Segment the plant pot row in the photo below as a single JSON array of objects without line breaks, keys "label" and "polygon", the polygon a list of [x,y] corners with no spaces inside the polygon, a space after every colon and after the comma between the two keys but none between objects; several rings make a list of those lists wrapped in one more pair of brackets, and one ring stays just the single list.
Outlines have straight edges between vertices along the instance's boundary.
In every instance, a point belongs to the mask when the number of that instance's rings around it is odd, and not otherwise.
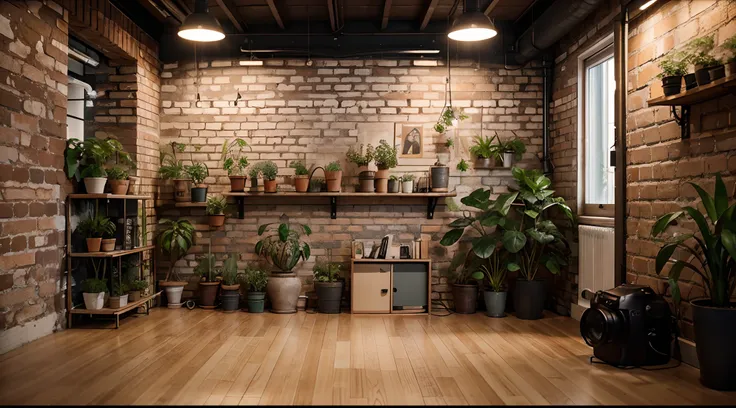
[{"label": "plant pot row", "polygon": [[124,180],[117,180],[109,179],[106,177],[87,177],[83,179],[85,189],[88,194],[104,194],[106,185],[109,185],[111,194],[118,195],[133,195],[137,193],[137,178],[132,176]]},{"label": "plant pot row", "polygon": [[107,292],[91,293],[83,292],[83,298],[86,310],[99,310],[104,308],[107,299],[109,309],[118,309],[126,306],[131,303],[141,300],[141,291],[137,290],[132,290],[127,293],[119,296],[110,296],[106,298]]},{"label": "plant pot row", "polygon": [[111,252],[115,250],[116,239],[114,238],[104,239],[106,238],[86,238],[87,252]]},{"label": "plant pot row", "polygon": [[[543,281],[518,279],[513,294],[513,302],[516,318],[527,320],[534,320],[542,318],[543,314],[545,297],[545,286]],[[455,312],[462,314],[472,314],[476,312],[479,286],[474,284],[454,284],[452,289]],[[504,317],[507,297],[507,291],[496,292],[489,290],[484,290],[484,300],[486,307],[486,314],[490,317]]]},{"label": "plant pot row", "polygon": [[725,65],[721,64],[713,67],[709,67],[695,66],[695,72],[682,76],[667,76],[662,78],[663,91],[665,96],[671,96],[679,94],[682,90],[682,83],[684,77],[685,85],[685,90],[690,90],[699,86],[703,86],[719,79],[723,78],[727,75],[732,76],[736,74],[736,61],[732,61]]}]

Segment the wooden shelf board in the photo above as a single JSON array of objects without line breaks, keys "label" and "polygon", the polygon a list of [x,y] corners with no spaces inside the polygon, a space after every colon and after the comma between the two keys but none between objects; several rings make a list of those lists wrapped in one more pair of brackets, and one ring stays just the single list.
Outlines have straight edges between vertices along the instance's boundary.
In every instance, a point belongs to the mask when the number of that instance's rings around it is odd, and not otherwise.
[{"label": "wooden shelf board", "polygon": [[229,192],[223,193],[224,196],[239,197],[326,197],[413,197],[417,198],[438,197],[454,197],[458,194],[453,190],[452,192],[409,193],[371,193],[349,192],[330,192],[308,193],[287,192],[267,193],[259,192],[255,193],[249,192]]},{"label": "wooden shelf board", "polygon": [[153,198],[149,196],[137,195],[125,195],[103,194],[69,194],[68,197],[72,199],[119,199],[142,200],[150,200]]},{"label": "wooden shelf board", "polygon": [[736,75],[732,75],[712,82],[709,84],[697,87],[671,96],[663,96],[648,100],[648,106],[686,106],[707,101],[722,96],[726,95],[736,90]]},{"label": "wooden shelf board", "polygon": [[362,258],[360,259],[350,259],[355,263],[427,263],[431,261],[430,259],[380,259]]},{"label": "wooden shelf board", "polygon": [[89,310],[81,308],[73,308],[71,311],[72,314],[81,314],[104,315],[114,315],[121,314],[138,307],[141,306],[150,300],[158,296],[163,292],[160,291],[155,294],[143,297],[137,301],[129,303],[125,306],[121,308],[115,309],[106,308],[95,310]]},{"label": "wooden shelf board", "polygon": [[198,207],[206,207],[208,203],[204,202],[175,202],[175,207],[191,208]]},{"label": "wooden shelf board", "polygon": [[72,257],[79,258],[114,258],[137,253],[152,249],[155,247],[152,245],[150,246],[141,247],[128,250],[119,250],[107,252],[94,252],[74,253],[68,254]]}]

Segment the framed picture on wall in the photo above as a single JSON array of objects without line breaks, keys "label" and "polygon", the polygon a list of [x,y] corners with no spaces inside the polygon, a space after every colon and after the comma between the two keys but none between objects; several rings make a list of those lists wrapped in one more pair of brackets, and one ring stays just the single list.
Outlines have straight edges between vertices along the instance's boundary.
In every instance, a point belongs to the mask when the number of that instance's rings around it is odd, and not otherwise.
[{"label": "framed picture on wall", "polygon": [[424,146],[423,141],[423,126],[419,124],[400,124],[396,126],[397,130],[395,137],[395,145],[398,151],[398,157],[413,158],[418,158],[423,157]]}]

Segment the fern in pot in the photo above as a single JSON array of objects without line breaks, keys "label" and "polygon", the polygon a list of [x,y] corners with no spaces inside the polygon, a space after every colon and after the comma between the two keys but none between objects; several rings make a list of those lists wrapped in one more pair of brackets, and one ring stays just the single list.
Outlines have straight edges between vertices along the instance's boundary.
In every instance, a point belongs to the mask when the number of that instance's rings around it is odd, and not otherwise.
[{"label": "fern in pot", "polygon": [[526,151],[526,147],[524,143],[519,138],[515,138],[505,142],[499,142],[499,149],[501,150],[502,154],[501,158],[504,168],[511,168],[515,162],[521,160],[523,155]]},{"label": "fern in pot", "polygon": [[284,215],[279,223],[264,224],[259,227],[258,236],[265,236],[255,244],[255,252],[265,258],[275,267],[268,282],[267,291],[272,307],[272,313],[296,313],[296,307],[301,288],[301,280],[291,270],[302,260],[308,260],[311,253],[310,245],[302,240],[302,236],[310,236],[312,231],[308,225],[290,223],[288,218]]},{"label": "fern in pot", "polygon": [[697,184],[690,182],[700,196],[704,213],[695,207],[685,206],[681,210],[663,215],[653,225],[651,235],[656,238],[660,236],[682,218],[690,218],[698,229],[693,233],[675,233],[658,252],[655,264],[657,274],[666,273],[673,300],[679,306],[681,299],[679,282],[683,271],[688,270],[699,276],[705,290],[705,298],[691,300],[696,348],[699,362],[701,383],[713,389],[736,391],[736,353],[733,348],[736,343],[736,304],[733,300],[736,293],[736,204],[729,206],[729,194],[720,174],[716,174],[715,190],[712,196]]},{"label": "fern in pot", "polygon": [[223,311],[230,312],[237,310],[239,308],[240,294],[240,276],[237,269],[237,262],[239,255],[236,253],[230,253],[228,257],[224,260],[223,265],[221,270],[222,274],[221,289],[221,299]]},{"label": "fern in pot", "polygon": [[341,268],[340,264],[329,262],[331,263],[318,263],[313,267],[314,279],[314,285],[318,300],[318,309],[320,313],[333,314],[340,313],[340,307],[342,296],[344,283],[340,278]]},{"label": "fern in pot", "polygon": [[476,135],[470,148],[469,152],[476,157],[474,167],[478,168],[486,169],[495,167],[498,161],[502,160],[502,149],[500,149],[500,142],[497,135],[491,137],[485,136],[480,136]]},{"label": "fern in pot", "polygon": [[241,283],[247,290],[247,297],[248,311],[251,313],[262,313],[264,310],[266,293],[264,291],[267,286],[269,278],[267,272],[261,268],[248,266],[245,270],[240,279]]},{"label": "fern in pot", "polygon": [[128,299],[131,303],[140,300],[141,296],[145,294],[148,288],[148,282],[145,280],[140,280],[136,279],[129,283],[129,289],[128,293],[129,297]]},{"label": "fern in pot", "polygon": [[160,227],[159,234],[157,239],[158,247],[169,259],[169,265],[165,276],[165,280],[160,282],[158,285],[165,288],[169,308],[178,308],[182,306],[181,297],[186,281],[182,281],[177,272],[175,266],[176,262],[184,257],[193,244],[194,227],[187,219],[177,220],[162,219],[159,223]]},{"label": "fern in pot", "polygon": [[174,191],[174,197],[175,201],[182,202],[189,201],[189,197],[187,197],[187,193],[190,181],[187,174],[182,160],[177,158],[177,153],[183,153],[185,149],[186,145],[182,143],[171,142],[171,153],[161,151],[160,156],[160,161],[159,174],[163,180],[172,180]]},{"label": "fern in pot", "polygon": [[227,171],[231,186],[231,192],[241,192],[245,190],[246,176],[246,170],[249,164],[247,157],[244,154],[244,149],[249,147],[246,141],[241,138],[237,138],[229,142],[227,141],[223,142],[221,153],[221,160],[223,165],[223,169]]},{"label": "fern in pot", "polygon": [[[87,252],[100,252],[102,244],[103,237],[111,236],[115,233],[116,225],[108,218],[98,213],[94,216],[86,219],[80,222],[77,228],[77,231],[86,238]],[[112,242],[113,250],[115,241],[113,238]]]},{"label": "fern in pot", "polygon": [[662,59],[658,64],[662,72],[658,74],[658,78],[662,79],[662,84],[664,95],[668,96],[675,95],[681,92],[682,82],[683,76],[687,74],[687,64],[681,52],[673,52],[662,58]]}]

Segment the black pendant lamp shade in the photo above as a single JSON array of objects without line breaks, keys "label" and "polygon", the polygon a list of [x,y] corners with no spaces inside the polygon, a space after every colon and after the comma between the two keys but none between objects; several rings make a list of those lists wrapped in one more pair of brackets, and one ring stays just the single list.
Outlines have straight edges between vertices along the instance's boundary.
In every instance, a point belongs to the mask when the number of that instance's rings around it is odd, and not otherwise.
[{"label": "black pendant lamp shade", "polygon": [[496,36],[498,32],[491,19],[478,9],[474,11],[466,11],[453,22],[452,28],[448,34],[448,37],[453,40],[468,42],[485,40]]},{"label": "black pendant lamp shade", "polygon": [[225,36],[221,26],[217,19],[208,13],[207,0],[195,0],[195,11],[187,17],[179,29],[178,34],[180,37],[191,41],[202,42],[212,42],[222,40]]}]

